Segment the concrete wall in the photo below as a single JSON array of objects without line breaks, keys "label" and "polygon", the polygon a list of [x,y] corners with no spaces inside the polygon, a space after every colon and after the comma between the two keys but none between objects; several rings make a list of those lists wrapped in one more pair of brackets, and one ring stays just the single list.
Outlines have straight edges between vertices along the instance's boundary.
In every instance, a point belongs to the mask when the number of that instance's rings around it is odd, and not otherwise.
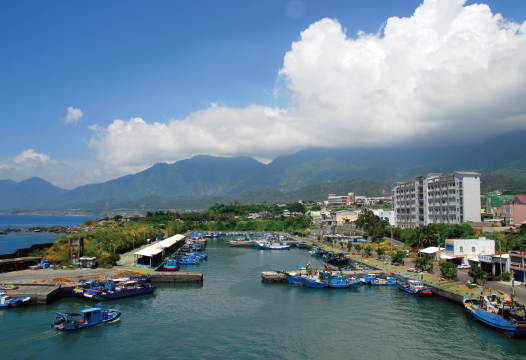
[{"label": "concrete wall", "polygon": [[462,182],[462,189],[463,199],[462,203],[463,207],[463,220],[464,222],[468,221],[479,222],[481,221],[481,215],[480,192],[480,176],[470,176],[455,174]]}]

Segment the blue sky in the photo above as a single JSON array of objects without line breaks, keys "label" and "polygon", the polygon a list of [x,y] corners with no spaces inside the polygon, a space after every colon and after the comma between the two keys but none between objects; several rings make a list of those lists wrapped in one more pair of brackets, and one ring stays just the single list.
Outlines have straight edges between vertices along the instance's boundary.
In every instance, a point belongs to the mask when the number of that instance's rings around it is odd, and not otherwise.
[{"label": "blue sky", "polygon": [[[334,100],[340,112],[324,118],[326,103],[356,85],[353,80],[375,71],[357,64],[361,56],[358,32],[377,34],[391,17],[410,18],[423,1],[348,1],[111,1],[72,2],[0,1],[0,114],[2,129],[0,136],[0,178],[24,179],[36,175],[67,189],[90,182],[98,182],[144,169],[160,161],[172,162],[201,153],[222,156],[250,155],[266,162],[279,155],[310,146],[342,146],[327,139],[315,139],[296,130],[302,128],[321,135],[318,125],[333,126],[335,132],[348,134],[343,146],[379,146],[373,139],[383,139],[386,132],[345,126],[353,121],[362,123],[366,114],[356,114],[363,103],[349,109]],[[526,3],[522,1],[486,1],[493,15],[498,13],[519,27],[526,19]],[[399,106],[371,116],[380,129],[398,124],[402,117]],[[501,120],[508,125],[499,127],[506,131],[522,128],[523,107],[519,107]],[[384,54],[395,45],[380,44],[381,37],[363,40],[363,48],[378,48]],[[416,120],[410,139],[421,139],[424,134],[436,133],[435,128],[420,126]],[[470,111],[447,99],[452,112],[440,115],[439,119],[448,119]],[[467,104],[476,95],[465,89],[456,98]],[[345,94],[350,100],[372,95],[355,89]],[[516,74],[509,73],[510,80],[499,85],[516,91]],[[491,60],[499,56],[490,53],[486,85],[495,75],[491,70]],[[519,58],[518,70],[523,64],[521,55],[499,52],[500,57]],[[426,97],[427,104],[445,101],[434,93]],[[514,52],[524,36],[517,36],[508,43]],[[161,147],[147,142],[180,143],[182,147]],[[353,142],[355,128],[358,134],[370,133],[372,137]],[[443,0],[460,15],[458,0]],[[421,108],[402,118],[428,116]],[[68,107],[80,111],[67,123]],[[400,135],[391,145],[406,143],[409,137]],[[337,55],[322,62],[317,60],[333,50]],[[509,106],[509,95],[503,94],[503,103],[496,103],[494,110],[504,103]],[[436,128],[448,130],[448,120],[443,120]],[[490,25],[474,21],[474,30]],[[438,15],[446,17],[449,10],[438,9]],[[443,61],[437,67],[452,68]],[[297,51],[291,51],[293,43],[299,44]],[[307,58],[319,62],[311,67]],[[381,103],[395,102],[391,96]],[[443,49],[440,58],[450,56]],[[342,41],[338,26],[347,39]],[[325,23],[319,21],[326,18],[334,21]],[[343,65],[335,62],[347,58]],[[475,2],[467,1],[464,9]],[[499,41],[489,39],[492,46]],[[333,36],[326,43],[324,36]],[[387,29],[397,29],[395,23]],[[449,32],[456,31],[452,24]]]}]

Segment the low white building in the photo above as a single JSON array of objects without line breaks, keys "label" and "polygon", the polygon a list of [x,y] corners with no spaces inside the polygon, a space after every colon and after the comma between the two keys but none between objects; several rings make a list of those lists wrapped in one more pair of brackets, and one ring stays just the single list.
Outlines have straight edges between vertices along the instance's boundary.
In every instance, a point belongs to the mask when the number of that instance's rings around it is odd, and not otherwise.
[{"label": "low white building", "polygon": [[444,259],[446,255],[445,252],[445,248],[440,248],[440,256],[439,253],[439,248],[437,247],[430,247],[423,249],[419,250],[419,256],[422,257],[429,257],[433,259],[434,260],[439,260],[439,258]]},{"label": "low white building", "polygon": [[495,240],[488,240],[484,237],[480,237],[479,239],[447,239],[445,242],[447,259],[454,259],[457,261],[453,261],[458,265],[462,264],[469,265],[471,264],[467,261],[478,262],[477,255],[495,255]]},{"label": "low white building", "polygon": [[389,224],[393,226],[395,225],[395,213],[393,210],[375,209],[374,209],[370,211],[372,211],[374,215],[378,216],[382,219],[386,218],[389,220]]}]

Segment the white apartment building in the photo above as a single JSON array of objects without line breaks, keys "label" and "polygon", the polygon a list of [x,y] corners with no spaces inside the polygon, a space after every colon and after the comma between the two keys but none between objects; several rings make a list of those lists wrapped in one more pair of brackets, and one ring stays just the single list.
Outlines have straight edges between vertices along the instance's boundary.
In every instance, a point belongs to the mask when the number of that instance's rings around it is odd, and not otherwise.
[{"label": "white apartment building", "polygon": [[392,210],[376,209],[372,209],[373,214],[380,217],[382,219],[386,218],[389,220],[389,224],[394,226],[395,224],[395,212]]},{"label": "white apartment building", "polygon": [[407,182],[396,182],[391,185],[391,191],[393,207],[395,214],[395,226],[403,228],[413,228],[433,224],[446,224],[453,225],[468,221],[481,222],[480,187],[480,174],[473,172],[455,172],[446,176],[439,173],[432,173],[415,177],[415,181]]}]

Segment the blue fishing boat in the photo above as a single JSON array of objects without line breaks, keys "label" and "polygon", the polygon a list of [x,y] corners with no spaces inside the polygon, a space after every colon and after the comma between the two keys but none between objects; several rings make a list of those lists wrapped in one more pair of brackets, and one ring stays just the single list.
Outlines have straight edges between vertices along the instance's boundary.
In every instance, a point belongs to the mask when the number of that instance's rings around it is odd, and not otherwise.
[{"label": "blue fishing boat", "polygon": [[85,298],[98,301],[105,300],[109,300],[132,296],[136,295],[149,294],[154,292],[157,288],[149,281],[151,280],[144,281],[137,276],[131,276],[125,281],[121,281],[117,282],[112,279],[106,281],[102,283],[99,289],[86,289],[83,294]]},{"label": "blue fishing boat", "polygon": [[472,293],[471,298],[463,297],[463,303],[467,313],[468,317],[500,331],[511,337],[526,337],[526,317],[524,305],[520,305],[510,299],[504,301],[495,296],[490,297],[483,295],[478,296]]},{"label": "blue fishing boat", "polygon": [[328,263],[329,264],[337,266],[341,266],[348,265],[350,260],[346,253],[341,252],[336,254],[332,252],[328,252],[328,253],[322,256],[324,262]]},{"label": "blue fishing boat", "polygon": [[30,297],[26,296],[14,299],[11,299],[9,295],[7,295],[7,292],[5,288],[1,288],[3,289],[0,289],[0,308],[11,308],[18,307],[29,304]]},{"label": "blue fishing boat", "polygon": [[355,287],[360,286],[361,282],[359,279],[355,278],[347,278],[344,274],[338,273],[336,274],[330,274],[330,278],[328,280],[328,286],[332,288],[342,288]]},{"label": "blue fishing boat", "polygon": [[168,271],[175,271],[179,270],[179,266],[176,259],[170,258],[163,264],[163,270]]},{"label": "blue fishing boat", "polygon": [[409,293],[415,296],[432,296],[432,287],[425,286],[424,282],[420,280],[408,280],[407,282],[399,281],[397,281],[397,286],[399,289]]},{"label": "blue fishing boat", "polygon": [[85,290],[88,289],[99,289],[101,285],[101,281],[93,279],[91,280],[82,280],[80,284],[81,285],[75,286],[75,287],[72,291],[74,295],[76,295],[80,297],[84,297]]},{"label": "blue fishing boat", "polygon": [[199,258],[199,260],[204,260],[208,258],[207,254],[202,254],[194,252],[190,252],[185,255],[187,256],[191,256]]},{"label": "blue fishing boat", "polygon": [[307,287],[312,288],[323,288],[327,286],[327,285],[326,281],[321,281],[319,278],[315,277],[309,278],[311,277],[305,277],[299,276],[298,279],[301,284]]},{"label": "blue fishing boat", "polygon": [[380,286],[395,286],[397,285],[396,278],[392,277],[387,277],[383,278],[379,277],[380,278],[377,278],[370,283],[371,285]]},{"label": "blue fishing boat", "polygon": [[312,256],[322,256],[328,253],[320,247],[316,248],[318,249],[314,249],[308,252]]},{"label": "blue fishing boat", "polygon": [[355,278],[347,278],[344,274],[340,273],[334,273],[322,271],[317,274],[319,275],[309,277],[299,276],[297,278],[301,284],[307,287],[320,289],[325,287],[334,288],[343,288],[358,287],[361,283],[359,279]]},{"label": "blue fishing boat", "polygon": [[298,241],[296,245],[297,247],[298,248],[306,248],[307,246],[308,245],[304,242],[300,241],[299,242]]},{"label": "blue fishing boat", "polygon": [[63,313],[57,312],[54,320],[52,326],[53,327],[60,331],[67,331],[65,332],[73,331],[96,325],[110,322],[118,318],[121,314],[120,310],[112,309],[104,309],[103,304],[97,304],[96,307],[83,310],[79,313]]},{"label": "blue fishing boat", "polygon": [[177,256],[176,260],[179,265],[195,265],[199,264],[200,258],[199,256],[189,255],[187,255]]},{"label": "blue fishing boat", "polygon": [[373,285],[373,282],[379,278],[379,275],[372,273],[367,272],[369,271],[364,271],[364,276],[360,279],[363,284],[369,285]]}]

